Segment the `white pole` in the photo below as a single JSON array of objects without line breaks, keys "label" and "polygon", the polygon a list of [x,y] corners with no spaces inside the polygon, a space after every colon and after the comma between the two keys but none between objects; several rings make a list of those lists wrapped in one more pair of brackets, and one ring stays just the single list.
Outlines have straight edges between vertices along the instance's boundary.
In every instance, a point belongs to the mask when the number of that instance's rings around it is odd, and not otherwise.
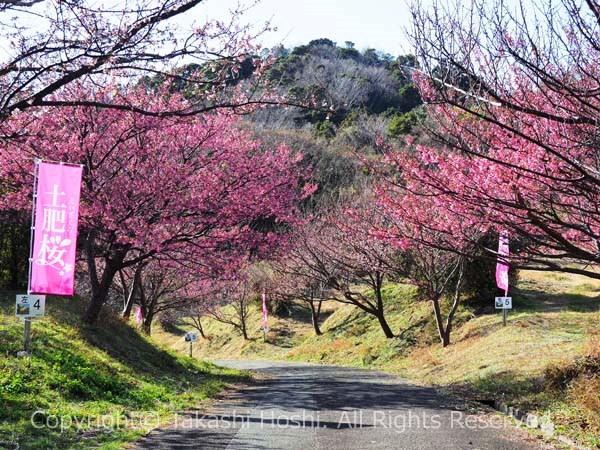
[{"label": "white pole", "polygon": [[[39,169],[40,159],[35,159],[34,164],[34,177],[32,203],[32,213],[30,235],[30,247],[28,273],[28,281],[27,294],[31,296],[31,280],[33,256],[33,248],[35,225],[35,218],[37,195],[38,173]],[[24,323],[24,351],[27,356],[29,354],[30,346],[30,339],[31,321],[30,317],[26,317]]]},{"label": "white pole", "polygon": [[[505,304],[503,304],[503,324],[504,328],[507,324],[507,314],[508,312]],[[508,297],[508,288],[505,292],[505,297]]]}]

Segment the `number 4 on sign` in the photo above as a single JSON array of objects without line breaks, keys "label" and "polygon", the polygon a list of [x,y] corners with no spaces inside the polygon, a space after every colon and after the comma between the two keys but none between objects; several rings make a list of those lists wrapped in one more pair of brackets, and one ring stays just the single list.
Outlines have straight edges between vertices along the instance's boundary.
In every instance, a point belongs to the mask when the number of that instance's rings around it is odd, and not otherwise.
[{"label": "number 4 on sign", "polygon": [[495,297],[495,308],[498,309],[512,309],[512,297]]},{"label": "number 4 on sign", "polygon": [[30,295],[22,294],[16,296],[16,316],[26,318],[39,317],[43,317],[45,314],[45,295]]}]

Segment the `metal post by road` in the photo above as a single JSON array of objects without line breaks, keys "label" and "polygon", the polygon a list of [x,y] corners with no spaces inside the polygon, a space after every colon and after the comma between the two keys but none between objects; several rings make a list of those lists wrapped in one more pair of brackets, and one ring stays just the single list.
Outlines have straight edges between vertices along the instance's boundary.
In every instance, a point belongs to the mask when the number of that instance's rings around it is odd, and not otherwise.
[{"label": "metal post by road", "polygon": [[507,309],[505,308],[503,308],[503,326],[506,326],[507,324]]},{"label": "metal post by road", "polygon": [[189,352],[189,357],[192,357],[193,356],[193,352],[192,348],[193,344],[191,340],[190,339]]},{"label": "metal post by road", "polygon": [[31,319],[27,316],[24,321],[24,352],[29,353],[30,347],[30,337]]}]

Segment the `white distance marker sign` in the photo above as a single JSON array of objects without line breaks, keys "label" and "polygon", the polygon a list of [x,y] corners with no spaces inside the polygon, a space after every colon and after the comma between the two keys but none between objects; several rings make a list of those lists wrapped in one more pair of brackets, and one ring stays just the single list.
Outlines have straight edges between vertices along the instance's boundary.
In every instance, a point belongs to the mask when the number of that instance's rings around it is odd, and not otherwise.
[{"label": "white distance marker sign", "polygon": [[193,333],[186,333],[185,337],[185,341],[188,342],[197,342],[198,339],[197,334]]},{"label": "white distance marker sign", "polygon": [[43,317],[45,314],[45,303],[46,295],[33,295],[21,294],[16,296],[16,316],[26,318],[26,317],[35,318]]},{"label": "white distance marker sign", "polygon": [[495,297],[495,308],[498,309],[512,309],[512,297]]}]

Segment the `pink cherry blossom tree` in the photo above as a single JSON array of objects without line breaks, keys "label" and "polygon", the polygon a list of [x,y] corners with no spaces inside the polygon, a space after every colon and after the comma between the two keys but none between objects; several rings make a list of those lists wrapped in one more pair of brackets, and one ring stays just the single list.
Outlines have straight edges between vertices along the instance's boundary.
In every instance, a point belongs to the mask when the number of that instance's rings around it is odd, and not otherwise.
[{"label": "pink cherry blossom tree", "polygon": [[600,260],[600,167],[597,155],[600,74],[598,65],[600,42],[597,31],[600,5],[597,1],[518,2],[520,7],[512,9],[507,4],[491,6],[484,1],[436,3],[430,8],[415,3],[413,7],[414,25],[413,36],[420,68],[414,73],[432,120],[430,131],[440,145],[416,149],[417,164],[433,166],[434,170],[424,171],[418,176],[427,188],[427,195],[439,198],[438,207],[459,214],[469,214],[497,231],[505,230],[520,241],[522,252],[511,257],[511,265],[540,270],[558,270],[596,278],[600,276],[593,268]]},{"label": "pink cherry blossom tree", "polygon": [[[32,179],[31,170],[34,157],[83,164],[84,170],[80,216],[80,246],[85,257],[92,295],[83,320],[88,323],[95,323],[117,272],[158,255],[169,255],[173,260],[184,261],[193,258],[207,266],[219,266],[232,258],[219,258],[224,253],[237,254],[239,258],[262,254],[279,245],[283,238],[280,231],[297,220],[296,207],[299,201],[315,189],[309,185],[303,186],[308,173],[301,165],[301,157],[285,146],[267,148],[236,125],[236,119],[230,114],[220,113],[179,117],[164,117],[140,114],[127,110],[77,106],[58,110],[46,108],[15,115],[3,124],[4,130],[16,137],[2,143],[0,151],[0,177],[5,194],[0,200],[2,209],[29,209]],[[142,103],[151,111],[185,108],[185,100],[176,95],[158,95],[139,89],[127,94],[132,103]],[[93,96],[103,103],[110,102],[117,88],[98,89]],[[66,98],[93,95],[78,88]]]},{"label": "pink cherry blossom tree", "polygon": [[250,340],[248,325],[252,298],[255,293],[252,290],[245,272],[231,274],[231,278],[215,280],[212,287],[210,300],[207,302],[206,315],[216,321],[230,326],[243,337],[244,340]]},{"label": "pink cherry blossom tree", "polygon": [[[111,79],[118,78],[120,84],[136,85],[142,75],[157,76],[168,84],[172,81],[183,82],[199,87],[206,95],[197,97],[194,105],[186,105],[186,109],[169,109],[160,112],[166,114],[183,114],[196,113],[220,107],[242,107],[260,102],[264,91],[248,86],[237,91],[237,96],[221,97],[223,85],[238,79],[241,63],[258,52],[253,42],[256,37],[270,28],[268,24],[251,27],[241,22],[245,6],[239,6],[223,19],[193,20],[203,16],[204,0],[127,0],[115,5],[104,5],[86,0],[53,2],[42,0],[28,1],[8,1],[0,3],[0,38],[5,45],[0,63],[0,119],[4,119],[14,112],[40,106],[91,105],[112,108],[123,108],[156,115],[158,111],[129,96],[114,96],[109,102],[104,98],[79,98],[55,97],[61,90],[75,81],[91,82],[96,85],[106,85]],[[186,71],[176,67],[183,62],[200,66],[208,62],[221,61],[220,68],[207,71]],[[266,61],[254,58],[253,63],[258,74]],[[183,105],[165,104],[170,107]]]},{"label": "pink cherry blossom tree", "polygon": [[161,324],[165,319],[169,322],[175,324],[183,324],[191,326],[198,331],[203,339],[211,339],[206,333],[204,326],[204,321],[210,317],[210,312],[220,305],[221,305],[222,297],[221,291],[224,285],[217,275],[203,277],[198,275],[198,273],[190,273],[186,285],[178,290],[178,295],[183,301],[182,307],[178,308],[169,309],[161,319]]},{"label": "pink cherry blossom tree", "polygon": [[393,279],[402,269],[402,258],[397,248],[375,238],[372,232],[374,226],[379,226],[383,229],[387,229],[387,219],[381,213],[369,188],[365,186],[363,195],[344,200],[338,205],[327,205],[311,222],[294,235],[293,242],[294,246],[284,263],[287,267],[286,271],[293,276],[311,280],[308,285],[323,287],[337,301],[353,305],[377,319],[386,338],[393,338],[394,334],[385,317],[385,303],[382,291],[384,281]]},{"label": "pink cherry blossom tree", "polygon": [[[466,211],[453,211],[447,208],[440,197],[428,195],[428,186],[418,177],[413,177],[413,171],[418,175],[435,169],[429,166],[412,166],[408,163],[413,157],[405,153],[401,166],[396,166],[392,176],[380,185],[377,191],[379,204],[392,223],[387,229],[374,231],[378,238],[401,249],[407,264],[404,275],[413,284],[419,287],[420,292],[424,299],[431,302],[439,336],[443,347],[449,346],[454,318],[461,302],[465,270],[467,264],[475,254],[476,243],[486,231],[486,224],[479,223]],[[402,175],[397,174],[402,169]]]},{"label": "pink cherry blossom tree", "polygon": [[261,294],[265,279],[264,273],[261,269],[262,262],[252,264],[250,260],[240,261],[237,267],[201,278],[197,273],[189,273],[190,282],[179,291],[179,295],[188,302],[188,307],[183,309],[179,315],[184,322],[189,324],[199,331],[203,338],[206,338],[202,322],[203,318],[208,318],[230,326],[246,340],[250,339],[248,321],[253,300]]},{"label": "pink cherry blossom tree", "polygon": [[322,333],[320,325],[322,309],[324,302],[333,300],[330,290],[323,282],[313,277],[310,270],[306,270],[304,263],[294,258],[277,262],[275,266],[276,274],[272,289],[268,292],[272,297],[288,305],[293,303],[302,307],[310,312],[311,321],[315,335],[320,336]]},{"label": "pink cherry blossom tree", "polygon": [[150,259],[140,272],[138,279],[133,281],[136,285],[137,297],[137,303],[140,307],[142,319],[141,326],[141,330],[146,334],[150,336],[154,320],[157,316],[170,310],[184,308],[188,303],[188,299],[181,295],[181,290],[185,285],[186,281],[180,277],[181,272],[175,265],[155,259]]}]

